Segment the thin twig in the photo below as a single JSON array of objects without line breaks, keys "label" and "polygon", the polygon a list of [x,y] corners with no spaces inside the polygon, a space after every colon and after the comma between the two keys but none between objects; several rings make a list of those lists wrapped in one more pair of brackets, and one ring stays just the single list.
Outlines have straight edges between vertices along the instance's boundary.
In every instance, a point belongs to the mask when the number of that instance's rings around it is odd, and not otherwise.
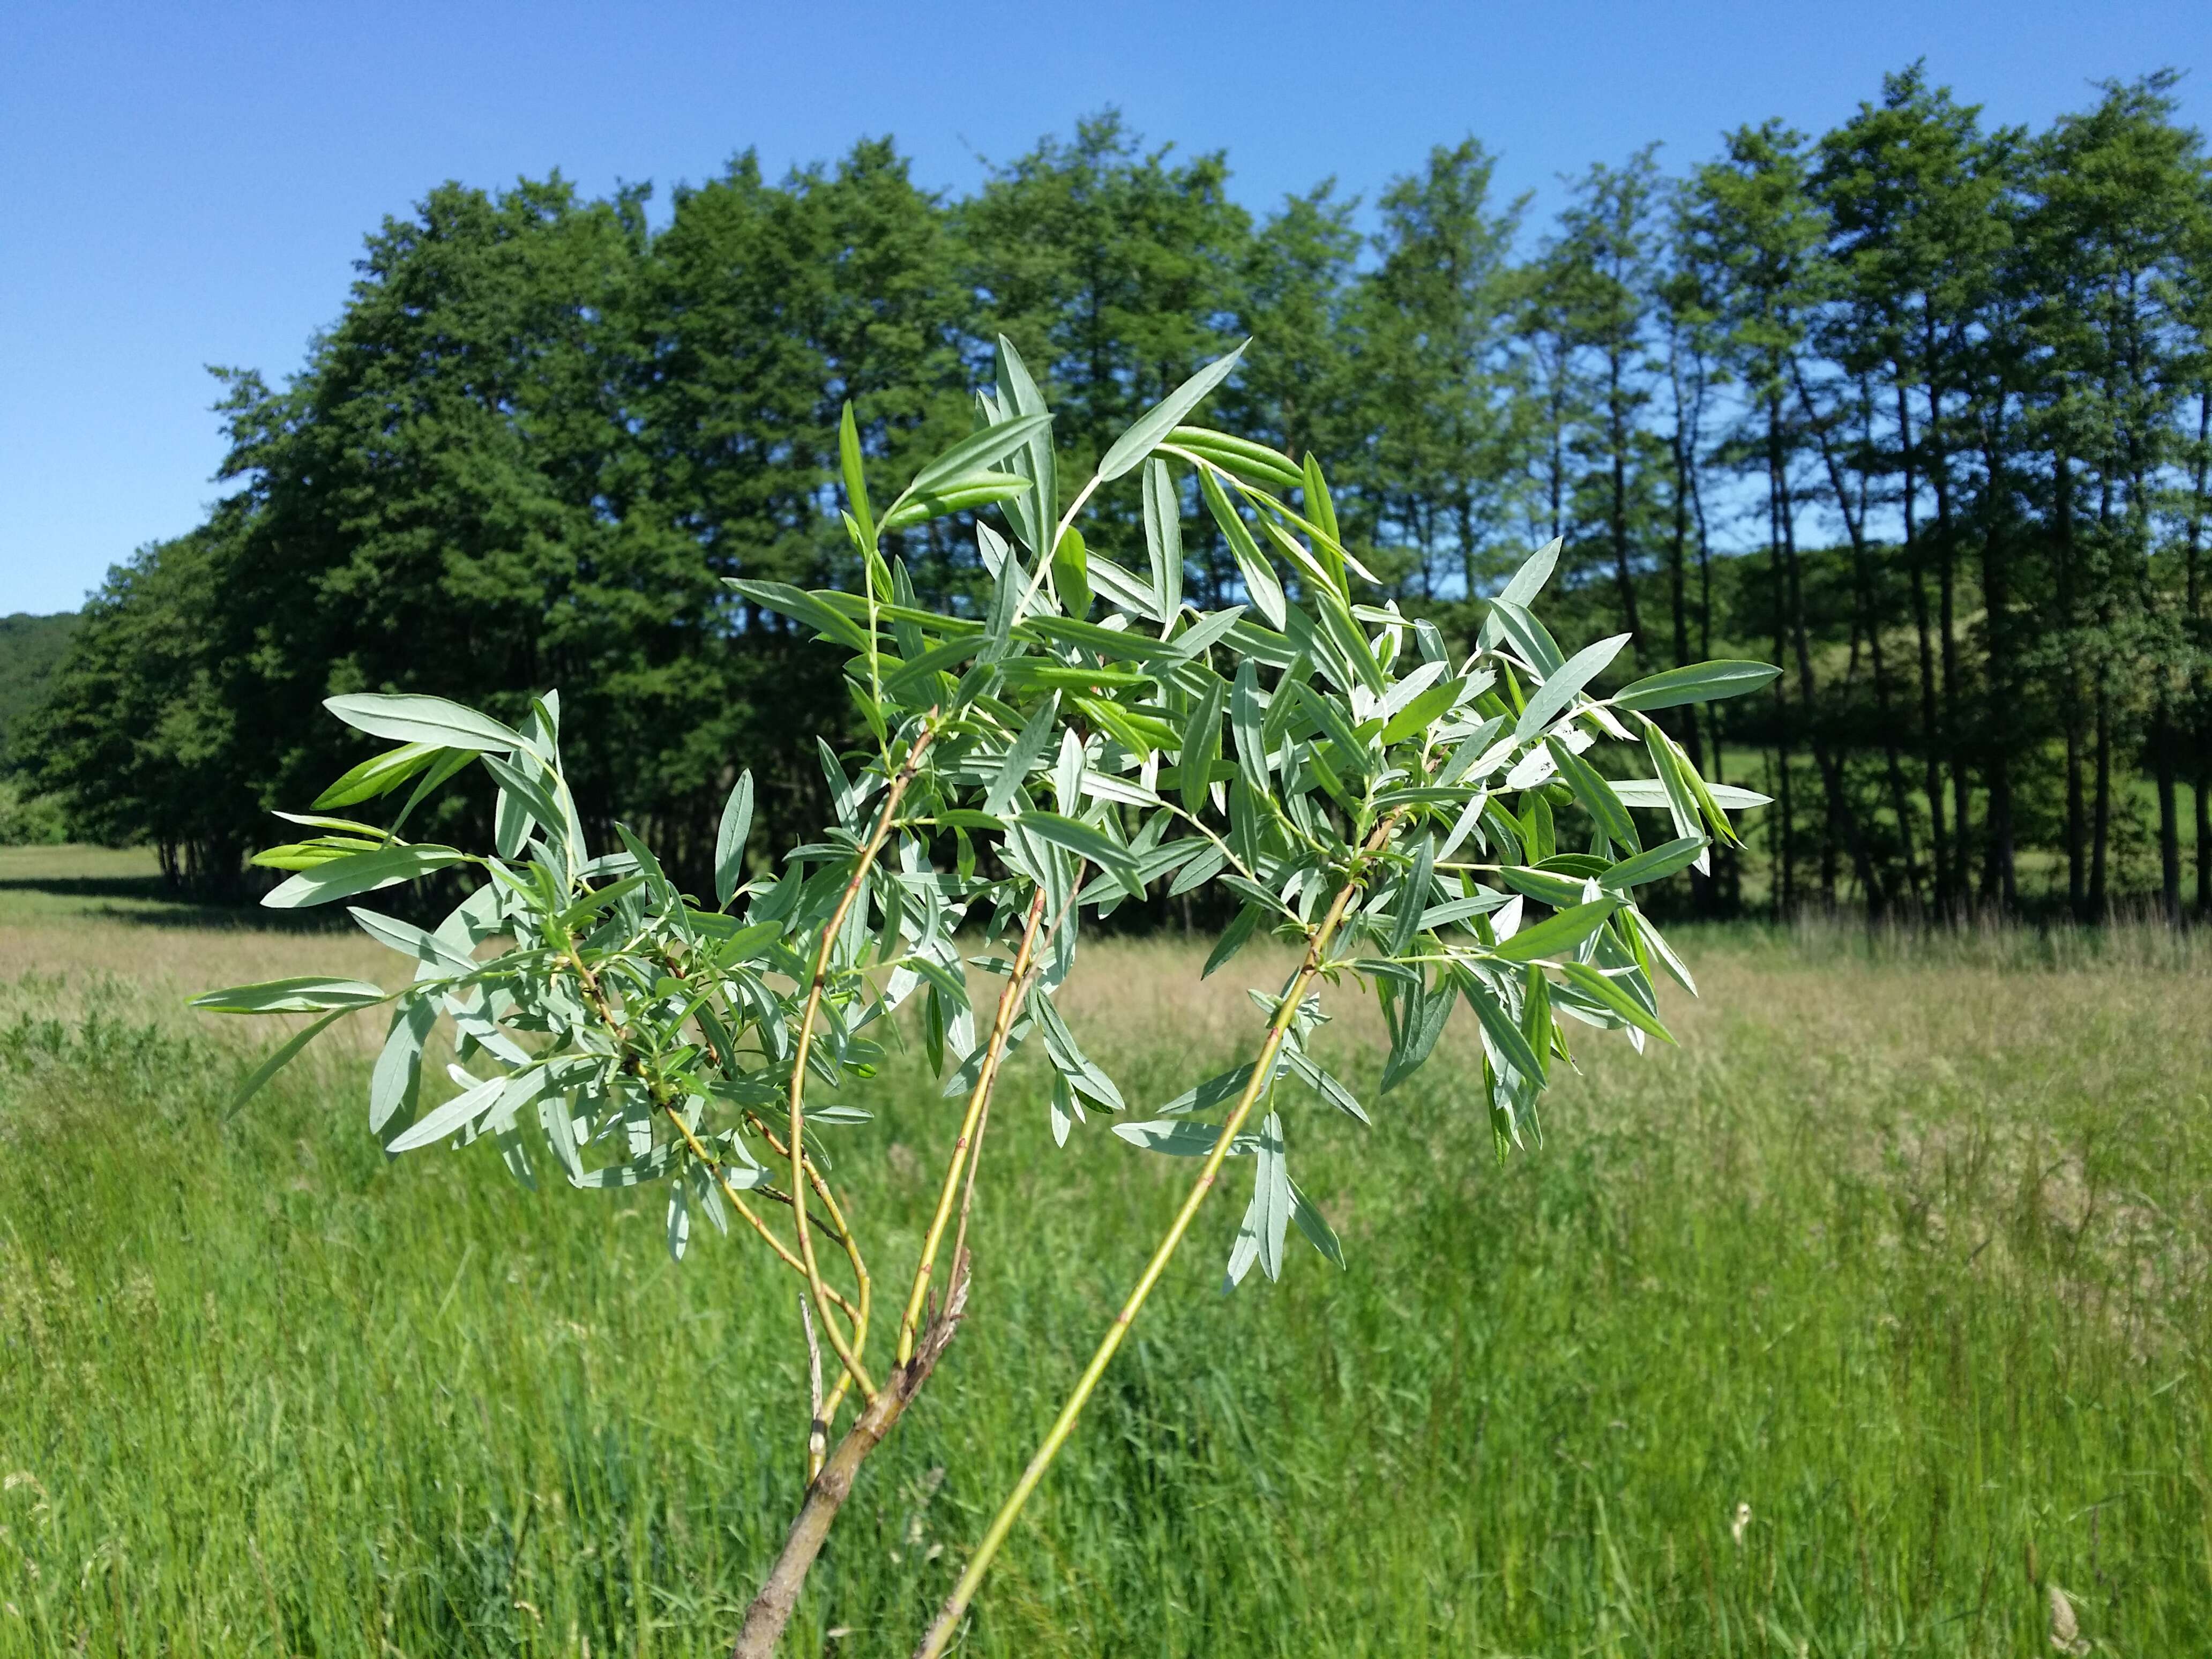
[{"label": "thin twig", "polygon": [[[714,1156],[702,1143],[672,1102],[663,1101],[663,1109],[683,1138],[693,1157],[711,1171],[727,1200],[787,1265],[805,1277],[805,1264],[745,1202],[728,1176],[726,1164]],[[841,1292],[830,1286],[830,1298],[855,1319],[858,1312]],[[789,1196],[769,1189],[772,1196],[789,1203]]]},{"label": "thin twig", "polygon": [[1090,1397],[1212,1188],[1229,1148],[1255,1104],[1272,1083],[1274,1062],[1304,996],[1322,970],[1328,945],[1364,879],[1364,864],[1386,844],[1398,818],[1393,812],[1376,826],[1322,921],[1310,936],[1302,963],[1285,988],[1242,1096],[1224,1124],[1181,1208],[1024,1474],[991,1523],[963,1573],[915,1652],[914,1659],[939,1659],[1023,1507],[1070,1435]]},{"label": "thin twig", "polygon": [[[847,917],[891,830],[899,805],[935,734],[937,712],[933,708],[924,720],[905,761],[890,780],[875,827],[856,858],[854,870],[825,927],[797,1034],[789,1090],[789,1134],[793,1191],[803,1191],[806,1182],[804,1153],[804,1091],[812,1041],[832,956]],[[878,1390],[863,1367],[860,1353],[866,1339],[866,1315],[856,1316],[849,1346],[827,1313],[828,1303],[804,1204],[793,1204],[793,1213],[799,1248],[811,1294],[823,1314],[822,1329],[866,1400],[872,1401]],[[862,1308],[868,1306],[871,1282],[855,1247],[852,1251]]]},{"label": "thin twig", "polygon": [[[985,1091],[968,1158],[951,1257],[956,1276],[967,1274],[971,1269],[965,1243],[984,1144],[995,1091],[994,1087]],[[1079,860],[1066,899],[1045,934],[1042,948],[1034,951],[1023,979],[1024,986],[1035,979],[1041,968],[1044,956],[1073,908],[1088,865]],[[1018,1008],[1024,994],[1018,989],[1015,1000]]]},{"label": "thin twig", "polygon": [[946,1167],[937,1207],[926,1237],[899,1330],[896,1349],[897,1363],[904,1364],[912,1356],[935,1264],[959,1186],[963,1166],[990,1097],[1034,957],[1045,909],[1046,891],[1041,884],[1033,894],[1014,963],[1001,994],[984,1057]]},{"label": "thin twig", "polygon": [[808,1358],[811,1417],[807,1442],[807,1480],[810,1486],[820,1474],[827,1449],[828,1419],[824,1413],[822,1359],[808,1297],[803,1291],[798,1298]]}]

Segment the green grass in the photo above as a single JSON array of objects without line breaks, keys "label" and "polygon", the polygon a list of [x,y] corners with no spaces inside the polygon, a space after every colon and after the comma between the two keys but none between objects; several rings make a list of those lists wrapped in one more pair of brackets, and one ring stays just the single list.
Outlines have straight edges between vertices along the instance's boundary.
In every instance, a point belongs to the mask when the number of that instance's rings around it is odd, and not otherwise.
[{"label": "green grass", "polygon": [[[1460,1085],[1462,1032],[1416,1084],[1374,1101],[1369,1018],[1347,1006],[1335,1062],[1369,1089],[1373,1132],[1300,1104],[1288,1115],[1293,1165],[1345,1235],[1348,1273],[1301,1253],[1279,1283],[1217,1291],[1236,1206],[1210,1211],[988,1585],[965,1652],[992,1655],[2008,1654],[2048,1653],[2041,1586],[2064,1585],[2101,1653],[2212,1651],[2212,1380],[2207,1364],[2212,974],[2189,943],[1985,936],[1951,944],[1746,931],[1686,937],[1709,999],[1679,1009],[1682,1050],[1643,1058],[1594,1040],[1550,1110],[1547,1143],[1500,1168]],[[364,1131],[362,1060],[342,1048],[224,1123],[220,1108],[259,1030],[191,1023],[173,994],[194,963],[263,949],[287,971],[341,941],[160,928],[62,889],[62,871],[0,900],[0,1654],[705,1655],[722,1650],[798,1497],[805,1389],[792,1277],[712,1234],[671,1264],[654,1195],[520,1191],[483,1150],[384,1160]],[[1036,1077],[1020,1067],[1001,1101],[982,1200],[975,1315],[915,1411],[864,1471],[787,1645],[791,1654],[903,1655],[1097,1337],[1191,1168],[1133,1152],[1094,1124],[1054,1151]],[[1252,1017],[1236,987],[1182,994],[1193,958],[1173,946],[1104,944],[1073,995],[1078,1021],[1133,1097],[1155,1102],[1233,1048]],[[885,1088],[843,1163],[884,1279],[910,1261],[949,1109],[910,1073]]]}]

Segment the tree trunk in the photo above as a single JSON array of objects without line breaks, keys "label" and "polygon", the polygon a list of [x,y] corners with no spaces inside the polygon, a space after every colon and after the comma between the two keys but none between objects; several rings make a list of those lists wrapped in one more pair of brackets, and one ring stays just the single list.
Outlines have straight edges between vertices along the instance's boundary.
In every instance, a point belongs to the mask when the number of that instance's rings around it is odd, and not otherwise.
[{"label": "tree trunk", "polygon": [[1627,523],[1626,476],[1628,439],[1621,386],[1622,369],[1618,351],[1608,354],[1608,441],[1611,450],[1611,495],[1608,531],[1626,632],[1631,635],[1630,648],[1642,657],[1644,650],[1638,600],[1632,571]]},{"label": "tree trunk", "polygon": [[2083,725],[2081,716],[2082,697],[2079,659],[2076,576],[2073,527],[2073,488],[2069,455],[2063,447],[2054,455],[2054,516],[2057,521],[2058,618],[2064,651],[2065,711],[2064,714],[2066,831],[2069,908],[2078,921],[2087,920],[2087,831],[2082,775]]},{"label": "tree trunk", "polygon": [[2095,698],[2094,735],[2094,794],[2088,909],[2091,919],[2100,922],[2108,917],[2108,862],[2112,809],[2112,738],[2110,702],[2100,672]]},{"label": "tree trunk", "polygon": [[1855,875],[1869,905],[1876,902],[1878,890],[1838,757],[1819,719],[1817,686],[1810,654],[1800,565],[1794,534],[1794,507],[1782,451],[1778,399],[1769,400],[1769,455],[1791,627],[1791,640],[1808,741],[1821,781],[1827,833],[1822,863],[1824,897],[1832,906],[1834,901],[1834,854],[1838,844],[1850,855]]},{"label": "tree trunk", "polygon": [[[1698,623],[1700,660],[1712,659],[1712,560],[1708,524],[1703,502],[1700,471],[1694,447],[1689,455],[1688,488],[1695,520],[1699,583]],[[1716,848],[1715,876],[1722,907],[1730,913],[1740,913],[1741,906],[1741,861],[1737,848]],[[1725,699],[1705,705],[1711,720],[1712,749],[1706,776],[1711,783],[1725,783],[1726,735]],[[1692,420],[1692,443],[1701,428],[1701,420]],[[1701,386],[1697,409],[1702,410],[1703,392]],[[1691,705],[1693,720],[1697,705]]]},{"label": "tree trunk", "polygon": [[1956,615],[1956,556],[1948,455],[1944,447],[1942,393],[1937,377],[1937,346],[1933,312],[1923,305],[1924,381],[1929,421],[1923,434],[1932,449],[1926,468],[1936,501],[1937,568],[1940,606],[1942,726],[1947,740],[1952,783],[1954,850],[1949,860],[1954,880],[1954,902],[1963,908],[1970,896],[1970,773],[1963,741],[1965,724],[1961,717]]},{"label": "tree trunk", "polygon": [[[1793,374],[1803,411],[1818,442],[1838,510],[1844,523],[1853,556],[1856,623],[1865,637],[1886,762],[1886,774],[1897,819],[1906,896],[1917,908],[1920,902],[1920,883],[1905,781],[1891,705],[1880,617],[1875,598],[1872,562],[1866,538],[1863,500],[1856,512],[1828,430],[1817,418],[1801,368],[1793,362]],[[1887,903],[1887,891],[1868,888],[1869,910],[1880,910]]]},{"label": "tree trunk", "polygon": [[[1788,921],[1796,908],[1795,854],[1795,821],[1790,762],[1790,707],[1786,679],[1778,674],[1774,683],[1776,734],[1776,787],[1778,878],[1775,891],[1778,920]],[[1774,651],[1777,665],[1788,661],[1790,637],[1787,611],[1788,583],[1784,571],[1775,467],[1771,450],[1769,472],[1770,560],[1773,592]]]},{"label": "tree trunk", "polygon": [[954,1261],[945,1311],[929,1321],[909,1362],[890,1373],[877,1396],[862,1408],[809,1488],[781,1552],[747,1613],[732,1649],[732,1659],[773,1659],[776,1644],[791,1617],[805,1581],[865,1459],[884,1438],[922,1386],[951,1340],[964,1313],[969,1281],[968,1264],[963,1250]]},{"label": "tree trunk", "polygon": [[2158,808],[2162,904],[2169,925],[2179,927],[2182,920],[2181,875],[2179,840],[2173,726],[2168,691],[2162,683],[2158,692],[2152,740]]},{"label": "tree trunk", "polygon": [[1938,914],[1949,915],[1954,907],[1941,763],[1940,731],[1934,647],[1924,573],[1924,551],[1917,534],[1916,465],[1911,418],[1903,366],[1899,364],[1895,388],[1901,462],[1901,500],[1905,553],[1917,635],[1923,770],[1923,788],[1929,811],[1934,908]]},{"label": "tree trunk", "polygon": [[1986,419],[1982,425],[1986,488],[1984,503],[1983,584],[1986,623],[1990,710],[1984,724],[1988,800],[1983,896],[1984,905],[2010,915],[2017,910],[2016,850],[2009,765],[2020,723],[2012,681],[2014,665],[2010,614],[2008,510],[2009,489],[1999,435]]},{"label": "tree trunk", "polygon": [[[1673,520],[1668,563],[1668,585],[1674,665],[1680,667],[1690,663],[1686,588],[1686,566],[1690,512],[1686,480],[1688,445],[1680,416],[1680,393],[1676,382],[1677,418],[1672,436],[1671,452],[1674,466]],[[1677,732],[1694,770],[1705,775],[1700,731],[1696,704],[1688,704],[1677,712]],[[1717,908],[1713,878],[1708,860],[1705,870],[1693,866],[1689,873],[1693,912],[1711,916]]]},{"label": "tree trunk", "polygon": [[2212,799],[2208,799],[2208,786],[2212,786],[2212,698],[2208,698],[2202,655],[2207,645],[2202,612],[2201,550],[2208,501],[2208,473],[2212,471],[2212,381],[2198,386],[2199,417],[2191,469],[2191,497],[2185,545],[2185,590],[2186,642],[2191,648],[2189,682],[2194,734],[2194,799],[2197,881],[2196,907],[2201,919],[2212,919]]}]

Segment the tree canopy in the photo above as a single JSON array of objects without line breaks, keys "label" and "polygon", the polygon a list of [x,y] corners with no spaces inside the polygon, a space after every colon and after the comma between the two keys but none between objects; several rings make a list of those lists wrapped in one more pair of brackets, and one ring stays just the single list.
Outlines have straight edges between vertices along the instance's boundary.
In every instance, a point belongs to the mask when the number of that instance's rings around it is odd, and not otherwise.
[{"label": "tree canopy", "polygon": [[[1219,401],[1224,426],[1328,458],[1345,538],[1376,579],[1364,588],[1472,644],[1491,591],[1527,547],[1559,535],[1567,626],[1632,635],[1613,678],[1715,656],[1768,656],[1787,672],[1762,697],[1666,719],[1708,775],[1776,795],[1753,848],[1719,857],[1680,898],[1706,910],[1849,902],[1904,915],[2055,906],[2092,919],[2130,894],[2212,911],[2212,728],[2203,538],[2212,432],[2212,181],[2165,73],[2112,86],[2040,132],[1994,127],[1914,65],[1824,135],[1753,122],[1675,172],[1649,149],[1574,174],[1549,225],[1497,190],[1493,158],[1476,142],[1440,146],[1365,204],[1324,183],[1255,214],[1233,199],[1228,157],[1150,144],[1109,112],[998,167],[961,199],[921,189],[889,138],[772,182],[749,153],[654,212],[643,187],[589,200],[558,176],[492,192],[447,184],[370,235],[344,311],[281,387],[250,372],[226,377],[229,495],[198,529],[118,565],[80,623],[46,707],[16,741],[36,786],[64,793],[84,833],[156,842],[179,878],[234,882],[270,810],[358,757],[317,710],[334,693],[429,690],[520,721],[510,687],[559,684],[577,714],[568,775],[595,835],[620,815],[690,882],[711,864],[718,808],[739,767],[753,769],[767,848],[787,847],[822,806],[813,739],[856,732],[860,720],[818,646],[722,585],[726,576],[850,588],[858,573],[838,515],[836,410],[853,403],[866,471],[890,489],[969,428],[1001,332],[1035,368],[1075,465],[1203,362],[1255,337]],[[889,538],[924,604],[957,610],[988,591],[969,515],[953,514]],[[1185,582],[1208,605],[1243,597],[1239,564],[1192,500]]]}]

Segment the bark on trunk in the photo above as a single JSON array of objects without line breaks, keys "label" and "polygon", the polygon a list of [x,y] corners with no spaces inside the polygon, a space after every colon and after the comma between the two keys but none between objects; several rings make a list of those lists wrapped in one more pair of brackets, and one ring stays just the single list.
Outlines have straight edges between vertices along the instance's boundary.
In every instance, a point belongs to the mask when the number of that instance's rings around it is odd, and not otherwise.
[{"label": "bark on trunk", "polygon": [[[1873,563],[1864,532],[1864,501],[1855,510],[1827,426],[1817,420],[1801,366],[1792,364],[1802,408],[1816,437],[1838,511],[1844,520],[1853,555],[1856,625],[1865,639],[1886,763],[1886,777],[1897,820],[1906,897],[1916,908],[1920,903],[1920,881],[1906,785],[1893,714],[1880,617],[1875,599]],[[1870,911],[1885,908],[1889,896],[1886,889],[1868,888]]]},{"label": "bark on trunk", "polygon": [[1912,422],[1904,367],[1899,363],[1894,385],[1901,459],[1901,493],[1905,552],[1917,636],[1923,762],[1923,789],[1929,813],[1934,908],[1940,914],[1949,915],[1954,907],[1941,764],[1940,725],[1933,637],[1924,571],[1925,549],[1918,535],[1917,515],[1917,476]]},{"label": "bark on trunk", "polygon": [[774,1659],[775,1649],[794,1610],[806,1577],[851,1487],[861,1464],[890,1431],[926,1381],[951,1340],[964,1312],[969,1273],[964,1255],[955,1261],[946,1311],[929,1322],[909,1364],[891,1371],[876,1397],[864,1407],[810,1486],[781,1553],[748,1611],[732,1651],[732,1659]]},{"label": "bark on trunk", "polygon": [[1936,331],[1932,310],[1923,306],[1923,361],[1928,422],[1923,435],[1933,448],[1927,469],[1936,506],[1936,541],[1941,635],[1942,722],[1951,772],[1954,846],[1950,863],[1954,878],[1956,903],[1963,908],[1970,898],[1970,777],[1961,715],[1956,613],[1956,553],[1948,454],[1944,447],[1942,390],[1939,382]]},{"label": "bark on trunk", "polygon": [[2179,927],[2182,920],[2181,877],[2179,838],[2173,729],[2167,692],[2162,686],[2159,694],[2152,738],[2158,806],[2162,904],[2169,925]]},{"label": "bark on trunk", "polygon": [[1826,737],[1818,717],[1817,689],[1805,618],[1801,571],[1794,533],[1794,507],[1781,451],[1778,407],[1770,407],[1769,443],[1780,540],[1788,587],[1787,606],[1791,618],[1790,643],[1797,669],[1800,698],[1805,714],[1808,742],[1820,775],[1827,830],[1822,863],[1824,896],[1832,905],[1834,898],[1834,854],[1838,843],[1850,857],[1855,875],[1869,903],[1876,902],[1878,889],[1863,836],[1849,797],[1839,757]]},{"label": "bark on trunk", "polygon": [[2069,455],[2063,447],[2054,453],[2054,513],[2057,532],[2057,594],[2060,629],[2064,641],[2066,694],[2064,715],[2066,831],[2069,908],[2078,921],[2088,920],[2087,903],[2086,811],[2082,780],[2083,729],[2075,586],[2075,567],[2073,531],[2073,489]]}]

